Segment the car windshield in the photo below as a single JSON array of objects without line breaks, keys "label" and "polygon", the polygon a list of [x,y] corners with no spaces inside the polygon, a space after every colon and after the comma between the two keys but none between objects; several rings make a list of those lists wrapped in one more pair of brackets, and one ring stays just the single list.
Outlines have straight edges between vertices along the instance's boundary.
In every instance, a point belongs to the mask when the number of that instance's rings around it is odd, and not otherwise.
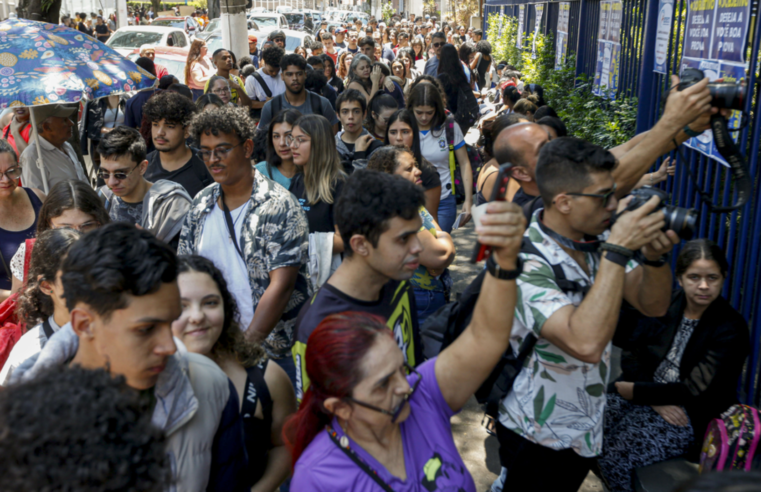
[{"label": "car windshield", "polygon": [[282,15],[284,15],[286,19],[289,24],[303,24],[304,22],[304,14],[300,13],[286,13]]},{"label": "car windshield", "polygon": [[176,20],[172,19],[159,19],[152,22],[151,25],[156,26],[167,26],[171,27],[184,29],[185,25],[185,19],[179,19]]},{"label": "car windshield", "polygon": [[216,30],[219,29],[219,24],[220,18],[216,18],[211,21],[208,25],[206,29],[206,32],[211,32]]},{"label": "car windshield", "polygon": [[208,53],[214,53],[218,49],[223,47],[223,40],[221,36],[211,36],[206,40],[206,44]]},{"label": "car windshield", "polygon": [[294,52],[297,47],[302,46],[303,42],[303,38],[294,36],[286,35],[285,51],[288,53]]},{"label": "car windshield", "polygon": [[107,42],[107,46],[114,48],[138,48],[145,44],[157,45],[160,44],[164,33],[156,32],[134,31],[117,31]]},{"label": "car windshield", "polygon": [[251,20],[255,22],[261,29],[273,27],[278,27],[277,17],[252,17]]}]

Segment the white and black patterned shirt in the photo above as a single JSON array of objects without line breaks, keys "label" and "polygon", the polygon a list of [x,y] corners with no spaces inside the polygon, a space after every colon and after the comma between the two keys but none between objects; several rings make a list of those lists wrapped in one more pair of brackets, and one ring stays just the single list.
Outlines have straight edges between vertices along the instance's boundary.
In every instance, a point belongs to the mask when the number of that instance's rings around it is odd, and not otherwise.
[{"label": "white and black patterned shirt", "polygon": [[666,356],[655,371],[654,381],[660,383],[674,383],[680,381],[680,371],[679,369],[684,351],[696,326],[698,325],[699,321],[686,318],[683,318],[678,328],[671,347]]}]

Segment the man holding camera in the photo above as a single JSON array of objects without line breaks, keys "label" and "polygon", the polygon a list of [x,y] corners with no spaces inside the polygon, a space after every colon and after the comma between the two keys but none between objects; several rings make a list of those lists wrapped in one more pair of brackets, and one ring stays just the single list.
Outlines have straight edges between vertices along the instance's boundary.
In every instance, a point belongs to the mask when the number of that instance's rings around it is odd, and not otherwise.
[{"label": "man holding camera", "polygon": [[[511,338],[512,350],[518,353],[524,341],[533,336],[537,339],[510,391],[500,404],[497,431],[501,447],[500,459],[508,471],[504,490],[577,491],[601,452],[606,388],[609,373],[611,344],[623,298],[646,316],[663,316],[670,304],[672,277],[665,256],[680,239],[673,230],[665,232],[666,222],[657,197],[632,203],[634,196],[619,201],[613,172],[617,164],[615,157],[605,149],[575,138],[563,137],[542,145],[536,168],[536,182],[545,210],[535,212],[525,234],[536,254],[523,251],[524,271],[518,279],[518,298]],[[641,254],[639,263],[632,258],[637,251]],[[564,278],[555,274],[561,267]]]}]

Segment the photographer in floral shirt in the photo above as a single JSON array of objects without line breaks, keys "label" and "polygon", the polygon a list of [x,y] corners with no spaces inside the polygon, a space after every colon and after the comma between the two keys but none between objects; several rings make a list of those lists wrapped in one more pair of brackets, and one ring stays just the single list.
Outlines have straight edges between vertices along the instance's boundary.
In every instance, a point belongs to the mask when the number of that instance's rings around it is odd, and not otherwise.
[{"label": "photographer in floral shirt", "polygon": [[267,352],[295,381],[295,367],[290,354],[293,343],[293,326],[300,309],[307,298],[308,225],[305,214],[295,197],[284,188],[253,169],[250,160],[253,149],[254,124],[245,109],[224,107],[196,115],[192,123],[190,133],[201,149],[196,153],[205,163],[215,182],[197,194],[183,224],[178,251],[179,255],[197,254],[210,259],[222,272],[240,310],[240,324],[249,340],[262,341]]},{"label": "photographer in floral shirt", "polygon": [[[535,177],[545,207],[534,214],[525,234],[544,257],[523,253],[524,271],[518,279],[518,300],[511,337],[512,348],[517,353],[525,337],[537,337],[537,342],[508,394],[501,403],[497,427],[502,465],[508,469],[504,490],[577,491],[601,452],[606,388],[609,373],[611,344],[623,298],[646,316],[663,316],[669,307],[672,281],[670,269],[663,257],[680,240],[674,231],[663,232],[664,213],[652,213],[659,203],[656,196],[637,209],[622,213],[611,227],[614,211],[622,212],[631,199],[618,200],[615,195],[616,185],[611,173],[618,163],[611,153],[595,145],[573,138],[559,138],[546,143],[540,150]],[[587,293],[565,292],[559,287],[550,264],[560,266],[567,280],[576,282],[589,289]],[[630,259],[637,250],[645,256],[642,266]]]}]

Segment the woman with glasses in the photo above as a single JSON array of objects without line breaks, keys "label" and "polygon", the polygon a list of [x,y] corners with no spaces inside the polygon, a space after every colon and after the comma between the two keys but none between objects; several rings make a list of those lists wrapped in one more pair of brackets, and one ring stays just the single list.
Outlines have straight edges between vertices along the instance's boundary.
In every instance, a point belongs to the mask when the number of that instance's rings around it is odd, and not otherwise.
[{"label": "woman with glasses", "polygon": [[212,93],[204,94],[195,101],[198,112],[202,112],[211,110],[219,108],[225,105],[224,101],[218,96]]},{"label": "woman with glasses", "polygon": [[[334,208],[347,177],[337,150],[332,128],[327,119],[320,115],[303,115],[294,123],[290,135],[286,137],[286,142],[291,148],[293,163],[301,170],[292,180],[289,190],[298,200],[305,212],[309,226],[310,235],[316,233],[337,233],[334,218]],[[343,252],[344,246],[339,234],[334,234],[332,252],[334,254]]]},{"label": "woman with glasses", "polygon": [[403,86],[405,95],[407,94],[411,84],[419,77],[420,73],[415,67],[415,56],[412,48],[400,48],[397,58],[397,61],[401,61],[405,68],[405,77]]},{"label": "woman with glasses", "polygon": [[39,212],[46,195],[39,190],[32,188],[23,188],[19,185],[22,170],[13,147],[6,140],[0,140],[0,264],[0,302],[9,297],[11,293],[13,276],[11,270],[10,261],[14,254],[25,240],[33,238],[37,227]]},{"label": "woman with glasses", "polygon": [[414,369],[405,364],[403,355],[385,321],[366,313],[348,312],[327,316],[310,335],[304,363],[309,380],[299,411],[286,422],[284,434],[291,448],[295,465],[291,489],[296,490],[329,490],[339,492],[354,490],[411,492],[422,490],[452,490],[475,492],[475,485],[454,443],[450,421],[488,376],[508,346],[516,300],[515,276],[523,269],[517,257],[525,222],[517,205],[495,201],[486,217],[494,236],[479,236],[479,241],[492,247],[492,260],[507,272],[500,281],[491,273],[486,273],[470,325],[458,338],[438,355]]},{"label": "woman with glasses", "polygon": [[41,351],[50,336],[71,321],[64,297],[59,275],[61,265],[69,249],[82,236],[79,231],[67,228],[48,230],[40,234],[34,244],[34,248],[30,255],[28,280],[18,298],[17,317],[28,327],[33,327],[24,334],[13,347],[0,373],[0,386],[7,385],[15,369],[28,359]]},{"label": "woman with glasses", "polygon": [[189,51],[185,69],[185,83],[191,90],[194,100],[198,99],[204,92],[204,88],[207,81],[217,72],[208,56],[208,49],[204,40],[196,39],[191,44]]},{"label": "woman with glasses", "polygon": [[[67,228],[76,230],[82,233],[88,232],[108,223],[110,220],[102,201],[94,190],[86,183],[79,180],[70,179],[56,184],[45,199],[39,212],[35,234],[38,237],[47,230]],[[16,292],[22,287],[24,279],[24,260],[27,256],[26,240],[20,244],[10,263],[13,278],[12,283],[12,292]]]},{"label": "woman with glasses", "polygon": [[287,189],[290,187],[293,178],[299,172],[299,168],[294,164],[292,150],[289,144],[293,126],[301,116],[300,112],[294,109],[287,109],[277,113],[268,126],[267,131],[267,139],[266,160],[260,162],[255,165],[256,170]]},{"label": "woman with glasses", "polygon": [[232,95],[228,79],[221,76],[216,75],[211,78],[208,85],[206,94],[212,94],[218,96],[222,100],[225,105],[236,106],[231,101]]}]

